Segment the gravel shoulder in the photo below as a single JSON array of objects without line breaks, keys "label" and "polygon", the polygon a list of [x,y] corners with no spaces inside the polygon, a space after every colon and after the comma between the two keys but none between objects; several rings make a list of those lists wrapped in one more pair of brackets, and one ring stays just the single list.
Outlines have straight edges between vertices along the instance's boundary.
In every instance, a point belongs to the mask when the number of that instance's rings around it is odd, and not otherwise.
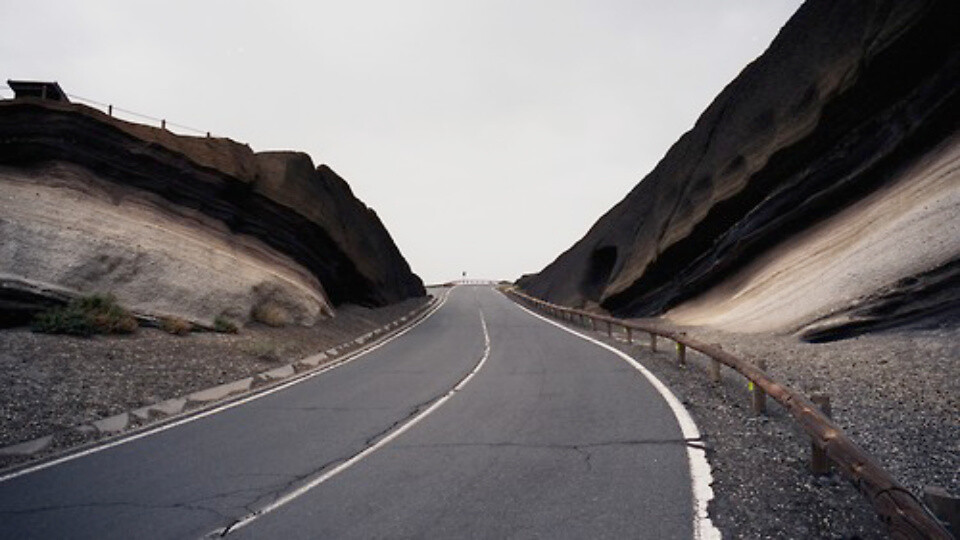
[{"label": "gravel shoulder", "polygon": [[[723,348],[751,361],[766,359],[769,372],[775,379],[808,395],[816,392],[831,395],[833,416],[846,433],[917,497],[927,485],[939,486],[956,495],[960,490],[960,328],[948,328],[883,332],[837,342],[816,344],[802,342],[791,336],[764,334],[740,334],[703,328],[668,326],[703,341],[722,344]],[[726,368],[720,384],[709,383],[706,357],[689,350],[687,367],[678,366],[672,342],[661,339],[658,353],[651,353],[647,334],[641,334],[639,346],[608,338],[605,329],[591,334],[631,354],[667,384],[688,408],[705,437],[714,480],[715,497],[709,508],[711,519],[727,538],[887,538],[887,531],[866,499],[837,472],[819,478],[809,473],[809,440],[787,412],[768,399],[768,416],[754,416],[745,378]],[[646,320],[642,322],[669,327],[661,320]]]},{"label": "gravel shoulder", "polygon": [[[31,440],[135,409],[253,375],[297,360],[351,340],[397,319],[428,300],[424,296],[373,310],[348,304],[339,308],[336,316],[309,327],[274,328],[261,325],[249,325],[233,335],[207,332],[176,336],[151,328],[141,328],[135,334],[124,336],[96,336],[88,338],[33,333],[25,327],[0,331],[0,447]],[[0,468],[22,462],[23,458],[0,456]],[[67,444],[83,444],[97,436],[77,434]]]}]

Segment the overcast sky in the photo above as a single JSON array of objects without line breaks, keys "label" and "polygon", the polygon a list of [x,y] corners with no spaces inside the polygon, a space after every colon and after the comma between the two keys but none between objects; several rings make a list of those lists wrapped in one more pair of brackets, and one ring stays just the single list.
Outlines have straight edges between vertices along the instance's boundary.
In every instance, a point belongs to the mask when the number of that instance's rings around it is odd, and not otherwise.
[{"label": "overcast sky", "polygon": [[355,0],[300,2],[81,0],[36,2],[1,0],[0,5],[0,67],[3,78],[57,80],[66,92],[248,143],[257,151],[280,149],[301,150],[343,175],[359,198],[376,210],[412,267],[427,283],[456,278],[465,270],[470,276],[510,279],[539,270],[582,237],[599,216],[620,200],[658,161],[728,82],[766,47],[801,2],[797,0],[713,0],[668,2],[635,0]]}]

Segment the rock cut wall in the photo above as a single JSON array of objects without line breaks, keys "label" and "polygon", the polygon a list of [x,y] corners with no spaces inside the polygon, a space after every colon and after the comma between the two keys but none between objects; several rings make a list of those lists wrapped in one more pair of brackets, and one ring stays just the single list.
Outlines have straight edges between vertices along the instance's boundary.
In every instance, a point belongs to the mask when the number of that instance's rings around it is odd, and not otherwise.
[{"label": "rock cut wall", "polygon": [[248,147],[227,139],[178,136],[160,129],[124,122],[82,105],[20,99],[0,103],[0,312],[25,313],[50,300],[97,292],[112,292],[125,304],[143,315],[176,316],[208,325],[219,314],[243,321],[258,317],[274,324],[312,324],[343,303],[378,306],[425,294],[420,278],[413,274],[375,213],[354,197],[348,185],[327,166],[314,167],[308,155],[292,152],[253,153]]},{"label": "rock cut wall", "polygon": [[[942,0],[832,2],[812,0],[802,5],[766,51],[729,84],[648,176],[592,227],[585,237],[538,274],[522,278],[519,285],[537,296],[567,305],[594,306],[625,317],[667,314],[679,322],[753,331],[800,331],[816,338],[917,321],[929,315],[952,317],[958,306],[956,262],[960,253],[956,132],[960,115],[960,32],[956,32],[960,3]],[[890,241],[880,242],[882,229],[901,240],[895,253]]]}]

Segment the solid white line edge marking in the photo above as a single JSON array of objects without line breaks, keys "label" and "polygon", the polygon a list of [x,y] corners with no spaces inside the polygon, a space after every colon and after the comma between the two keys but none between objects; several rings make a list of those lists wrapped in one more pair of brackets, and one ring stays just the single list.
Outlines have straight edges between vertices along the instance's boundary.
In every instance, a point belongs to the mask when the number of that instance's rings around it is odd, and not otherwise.
[{"label": "solid white line edge marking", "polygon": [[336,362],[311,373],[293,379],[261,392],[223,404],[196,414],[186,413],[185,417],[121,438],[46,462],[40,463],[34,466],[14,471],[0,477],[0,483],[22,476],[33,473],[131,442],[192,422],[270,395],[338,368],[359,359],[402,336],[424,322],[437,312],[446,302],[452,287],[445,296],[418,321],[405,329],[370,347],[353,352]]},{"label": "solid white line edge marking", "polygon": [[342,463],[318,476],[309,482],[286,494],[260,509],[242,518],[224,529],[216,530],[203,538],[226,536],[244,527],[259,518],[287,504],[354,465],[392,441],[413,427],[441,406],[463,388],[480,370],[489,358],[491,347],[490,338],[483,311],[480,310],[481,325],[483,330],[485,343],[483,355],[474,368],[449,391],[411,419],[370,446]]},{"label": "solid white line edge marking", "polygon": [[[707,507],[714,494],[711,485],[713,480],[711,469],[704,450],[687,445],[687,455],[690,469],[694,520],[694,538],[698,540],[718,540],[723,537],[720,532],[713,524],[709,516]],[[660,394],[667,403],[676,418],[684,438],[688,440],[699,439],[701,435],[691,415],[669,388],[665,385],[651,372],[637,361],[625,353],[601,341],[572,329],[532,311],[518,303],[510,301],[515,305],[529,314],[605,349],[619,356],[642,374]]]}]

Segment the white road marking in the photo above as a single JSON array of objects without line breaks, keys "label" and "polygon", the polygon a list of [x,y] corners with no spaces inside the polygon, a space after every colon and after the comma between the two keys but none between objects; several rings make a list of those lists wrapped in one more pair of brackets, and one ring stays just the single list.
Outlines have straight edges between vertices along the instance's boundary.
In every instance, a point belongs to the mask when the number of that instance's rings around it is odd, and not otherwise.
[{"label": "white road marking", "polygon": [[30,467],[14,471],[0,477],[0,483],[22,476],[52,467],[131,442],[198,420],[270,395],[343,366],[374,351],[409,332],[424,322],[439,310],[447,301],[449,292],[441,301],[416,323],[379,343],[346,356],[339,361],[316,371],[297,378],[256,394],[223,404],[198,414],[185,413],[186,417],[153,428],[114,440],[102,445],[97,446]]},{"label": "white road marking", "polygon": [[[692,484],[693,511],[694,517],[694,538],[698,540],[719,540],[721,536],[720,532],[713,524],[709,516],[707,508],[709,501],[713,499],[712,480],[712,472],[704,450],[687,444],[687,454]],[[695,440],[700,438],[700,432],[690,414],[668,387],[661,382],[655,375],[630,356],[607,344],[574,330],[534,312],[519,304],[511,301],[515,305],[529,314],[609,351],[619,356],[642,374],[660,394],[670,407],[680,427],[685,440]]]},{"label": "white road marking", "polygon": [[483,311],[479,310],[485,343],[482,356],[471,372],[462,379],[449,391],[407,422],[385,436],[374,444],[333,468],[321,474],[309,482],[288,493],[266,506],[248,515],[226,528],[215,531],[203,538],[209,538],[226,536],[248,525],[255,520],[291,502],[316,487],[356,464],[392,441],[413,427],[440,407],[464,387],[482,368],[489,357],[491,346],[489,334]]}]

